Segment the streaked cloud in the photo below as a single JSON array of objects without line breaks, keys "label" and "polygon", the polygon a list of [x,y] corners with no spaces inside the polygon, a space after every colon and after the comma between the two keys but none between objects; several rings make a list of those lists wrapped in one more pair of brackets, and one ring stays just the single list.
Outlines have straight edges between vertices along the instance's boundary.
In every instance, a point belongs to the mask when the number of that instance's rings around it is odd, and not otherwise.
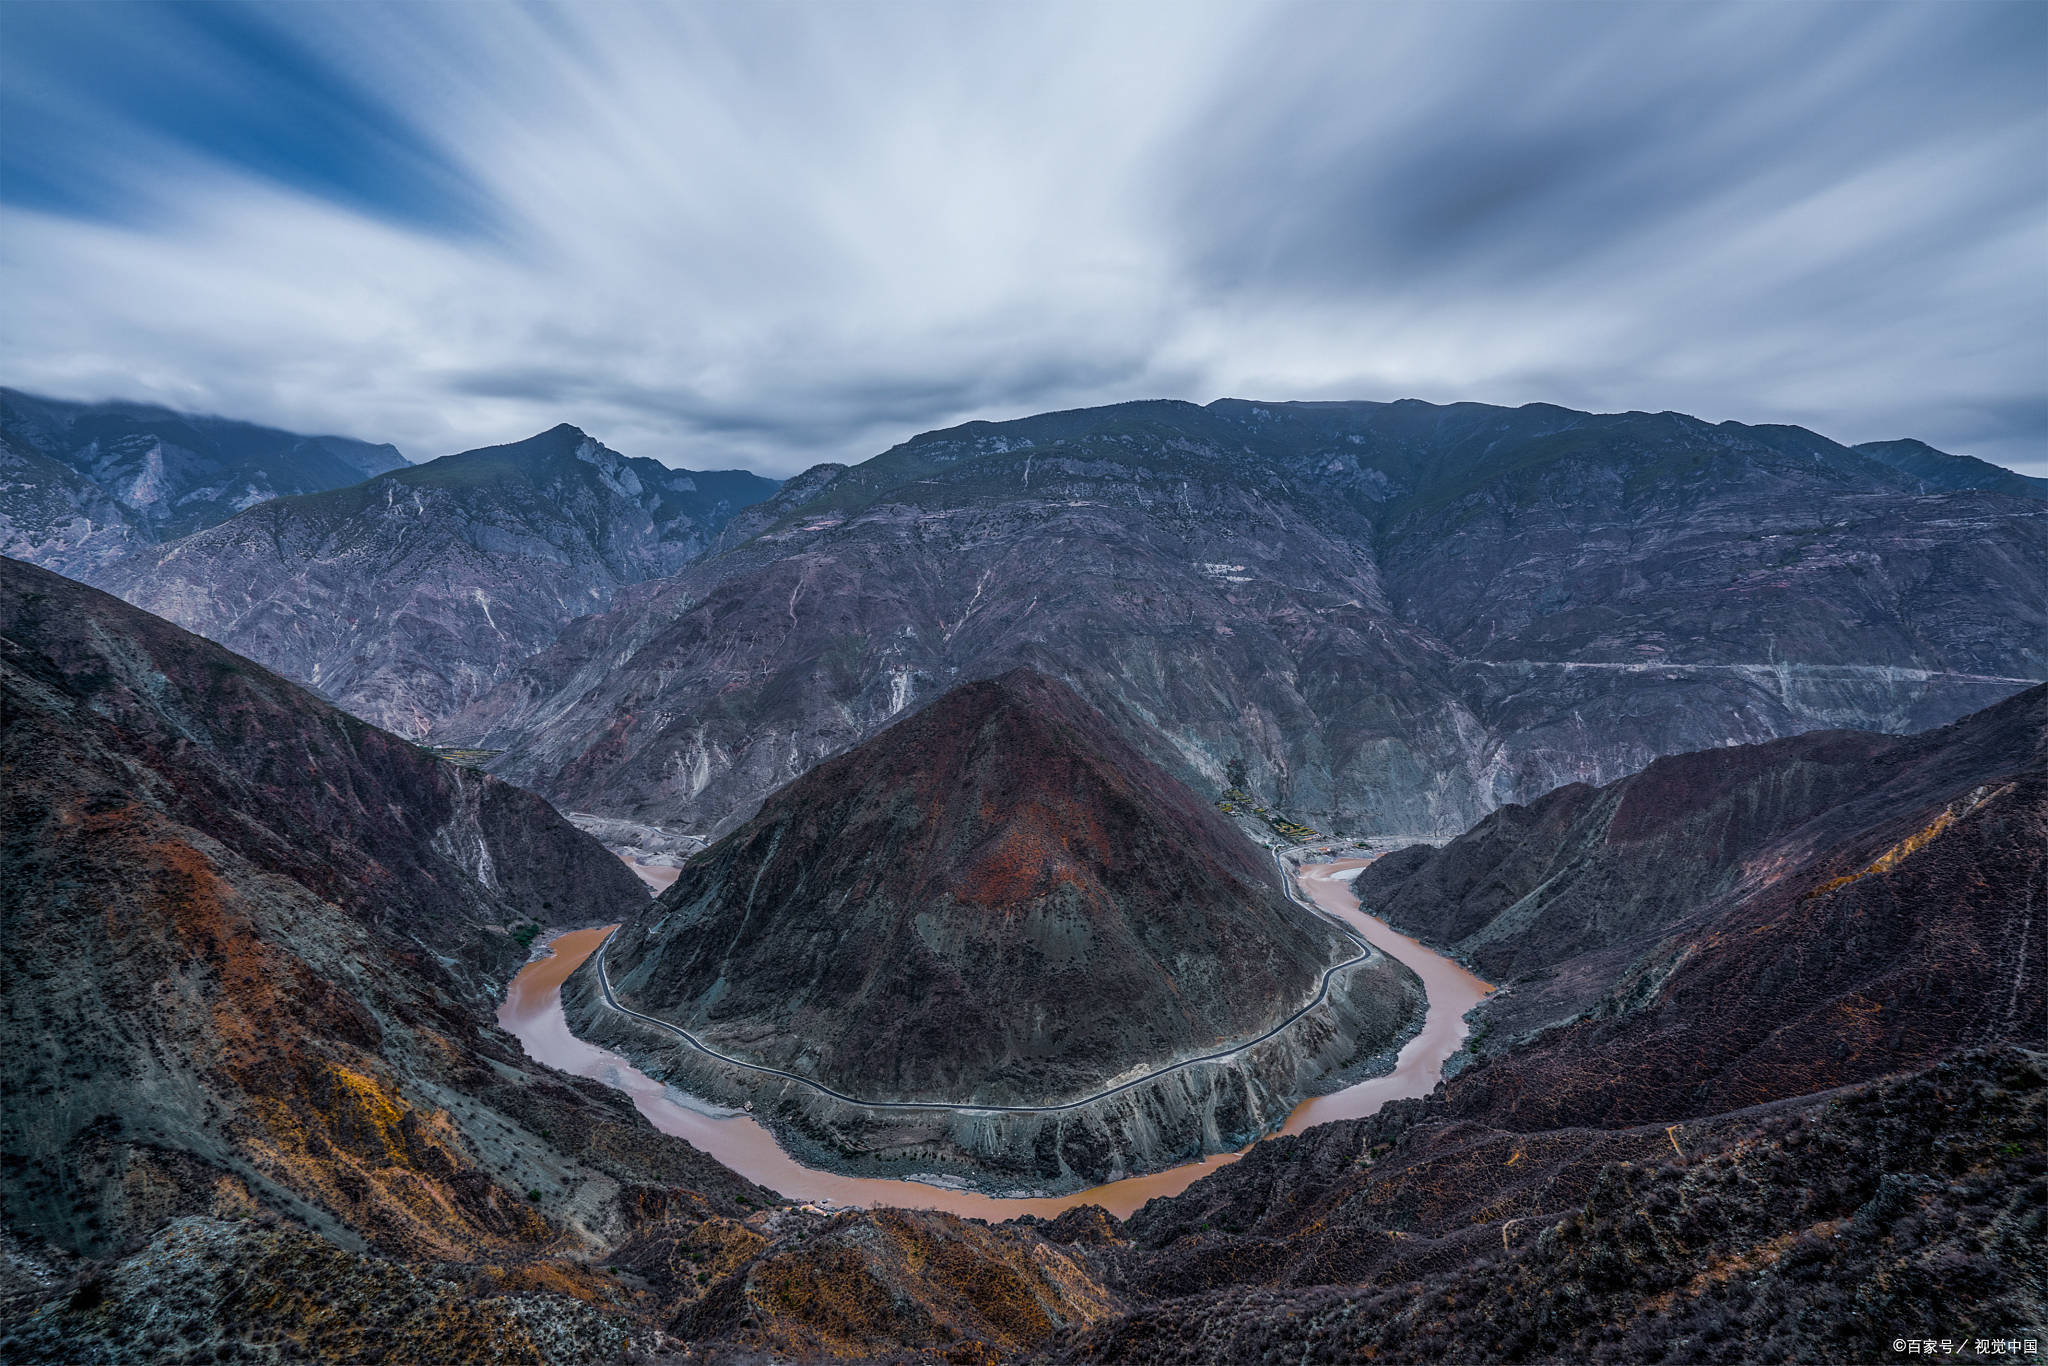
[{"label": "streaked cloud", "polygon": [[1400,397],[1681,409],[1717,419],[1797,421],[1847,441],[1904,435],[2048,474],[2047,9],[2036,4],[1598,5],[417,5],[120,6],[17,3],[0,7],[1,377],[61,396],[130,396],[396,441],[418,458],[576,421],[620,449],[696,466],[743,463],[776,473],[871,452],[931,425],[1139,396]]}]

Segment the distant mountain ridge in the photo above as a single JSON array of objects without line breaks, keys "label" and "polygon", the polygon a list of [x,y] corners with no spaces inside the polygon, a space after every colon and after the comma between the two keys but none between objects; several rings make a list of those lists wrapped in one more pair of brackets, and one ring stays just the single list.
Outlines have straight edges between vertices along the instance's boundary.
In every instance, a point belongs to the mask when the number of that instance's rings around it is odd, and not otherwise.
[{"label": "distant mountain ridge", "polygon": [[1928,491],[1979,489],[2038,499],[2048,499],[2048,479],[2023,475],[1976,458],[1949,454],[1912,438],[1860,444],[1853,449],[1916,478]]},{"label": "distant mountain ridge", "polygon": [[407,465],[397,447],[336,436],[305,436],[226,418],[180,413],[161,406],[120,401],[81,403],[41,398],[11,389],[0,389],[0,551],[78,577],[87,577],[120,554],[219,523],[262,500],[335,488]]},{"label": "distant mountain ridge", "polygon": [[743,519],[753,537],[574,625],[435,734],[505,752],[494,768],[570,807],[712,834],[734,827],[762,796],[939,689],[1024,664],[1069,682],[1179,777],[1215,786],[1238,757],[1260,795],[1323,828],[1454,834],[1497,806],[1573,781],[1609,782],[1663,754],[1837,726],[1903,731],[1941,723],[2048,676],[2048,514],[2039,500],[1979,489],[1928,492],[1924,478],[1800,428],[1704,422],[1684,415],[1396,402],[1279,404],[1224,400],[1204,406],[1155,400],[928,432],[859,465],[810,470]]},{"label": "distant mountain ridge", "polygon": [[693,472],[613,452],[571,425],[563,424],[527,440],[448,456],[337,489],[263,503],[220,525],[107,566],[96,580],[129,600],[298,679],[371,721],[416,738],[505,675],[577,617],[606,608],[622,586],[669,575],[706,553],[734,513],[773,494],[778,483],[744,471]]}]

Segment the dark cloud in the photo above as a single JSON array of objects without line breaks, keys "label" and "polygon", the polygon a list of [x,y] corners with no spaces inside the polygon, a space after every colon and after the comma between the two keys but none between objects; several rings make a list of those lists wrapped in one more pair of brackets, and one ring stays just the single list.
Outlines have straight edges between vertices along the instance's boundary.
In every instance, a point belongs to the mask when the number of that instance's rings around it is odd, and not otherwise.
[{"label": "dark cloud", "polygon": [[[1708,236],[1848,178],[1875,173],[1956,138],[2040,122],[2048,7],[2018,5],[1709,7],[1550,5],[1458,8],[1459,21],[1383,34],[1375,11],[1356,6],[1287,13],[1244,65],[1246,76],[1190,125],[1170,214],[1192,263],[1216,287],[1433,289],[1442,281],[1522,284],[1549,271],[1571,274],[1671,225]],[[1988,200],[2040,207],[2048,160],[2032,158],[1954,187],[1958,220]],[[1833,245],[1820,239],[1806,250],[1824,262]]]},{"label": "dark cloud", "polygon": [[25,387],[81,396],[117,393],[395,441],[422,457],[576,421],[620,449],[696,465],[750,464],[773,473],[865,455],[930,425],[1139,397],[1426,398],[1692,411],[1715,420],[1790,421],[1853,441],[1907,435],[2046,474],[2048,115],[2048,7],[2033,3],[1059,6],[1038,7],[590,5],[0,6],[0,282],[15,325],[0,335],[0,368]]},{"label": "dark cloud", "polygon": [[[649,454],[682,453],[731,441],[828,458],[844,452],[850,437],[865,454],[931,425],[934,414],[1034,412],[1056,407],[1064,394],[1116,392],[1130,383],[1139,361],[1099,362],[1080,357],[1023,356],[997,366],[960,371],[938,366],[908,375],[853,372],[793,377],[770,404],[755,398],[718,400],[679,384],[629,384],[599,370],[534,367],[450,373],[442,378],[449,392],[474,397],[512,400],[560,412],[573,421],[579,412],[593,415],[578,424],[601,433],[607,416],[629,415],[648,427],[673,429],[673,443]],[[1196,375],[1153,376],[1150,381],[1181,389],[1196,383]]]},{"label": "dark cloud", "polygon": [[12,0],[0,14],[0,88],[7,135],[0,142],[0,197],[34,207],[125,222],[153,206],[108,171],[107,155],[140,154],[152,143],[253,174],[363,212],[433,231],[474,236],[493,227],[493,208],[474,180],[399,111],[370,96],[335,65],[276,26],[262,7],[249,4],[46,3],[41,0]]}]

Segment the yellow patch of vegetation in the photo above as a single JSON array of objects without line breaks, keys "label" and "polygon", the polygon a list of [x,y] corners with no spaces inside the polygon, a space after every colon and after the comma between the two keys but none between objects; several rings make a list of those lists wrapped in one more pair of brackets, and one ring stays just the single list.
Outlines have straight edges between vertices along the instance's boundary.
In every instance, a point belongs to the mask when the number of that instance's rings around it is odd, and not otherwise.
[{"label": "yellow patch of vegetation", "polygon": [[1113,1310],[1114,1302],[1081,1265],[1054,1249],[948,1219],[898,1210],[881,1210],[852,1217],[810,1246],[794,1248],[756,1264],[749,1273],[745,1295],[759,1311],[760,1327],[748,1335],[768,1349],[798,1355],[864,1356],[902,1340],[906,1332],[959,1346],[979,1345],[994,1361],[1022,1356],[1060,1327],[1091,1322]]},{"label": "yellow patch of vegetation", "polygon": [[338,1095],[342,1098],[333,1115],[337,1127],[343,1127],[358,1135],[373,1134],[387,1162],[403,1164],[406,1148],[405,1137],[400,1129],[403,1117],[400,1098],[372,1077],[338,1065],[329,1065],[329,1074],[338,1085]]},{"label": "yellow patch of vegetation", "polygon": [[1981,795],[1974,794],[1959,812],[1952,807],[1941,811],[1929,824],[1891,846],[1865,867],[1817,886],[1807,894],[1808,899],[1820,896],[1869,876],[1889,872],[1915,853],[1931,844],[1961,816],[2009,788],[2009,784],[1993,792]]},{"label": "yellow patch of vegetation", "polygon": [[248,1147],[273,1177],[344,1215],[347,1222],[406,1252],[449,1260],[470,1260],[483,1252],[548,1242],[554,1233],[540,1214],[493,1183],[479,1192],[460,1197],[449,1179],[475,1167],[446,1113],[418,1110],[382,1080],[366,1071],[327,1061],[304,1093],[254,1097],[254,1109],[267,1138],[251,1138]]}]

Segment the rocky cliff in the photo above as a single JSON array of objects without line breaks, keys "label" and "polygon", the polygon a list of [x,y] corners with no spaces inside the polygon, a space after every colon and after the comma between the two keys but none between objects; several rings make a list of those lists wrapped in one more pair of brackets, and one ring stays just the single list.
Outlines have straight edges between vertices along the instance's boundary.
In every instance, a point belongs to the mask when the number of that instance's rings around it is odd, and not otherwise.
[{"label": "rocky cliff", "polygon": [[1239,757],[1256,792],[1322,828],[1454,834],[1494,808],[1573,781],[1609,782],[1664,754],[1846,725],[1896,732],[1942,723],[2048,676],[2048,515],[2038,499],[1976,489],[1936,492],[1892,465],[1799,429],[1707,423],[1675,414],[1586,414],[1543,405],[1135,403],[930,433],[855,467],[818,469],[748,518],[754,538],[579,623],[435,734],[504,751],[496,769],[581,809],[711,834],[733,828],[765,794],[954,683],[1027,664],[1068,681],[1180,777],[1216,787]]},{"label": "rocky cliff", "polygon": [[776,483],[742,471],[691,472],[619,455],[566,424],[522,442],[466,452],[317,495],[271,501],[199,534],[135,555],[102,571],[95,581],[136,603],[294,678],[367,719],[416,739],[551,641],[569,621],[608,607],[621,587],[672,573],[702,555],[732,514],[774,492]]}]

